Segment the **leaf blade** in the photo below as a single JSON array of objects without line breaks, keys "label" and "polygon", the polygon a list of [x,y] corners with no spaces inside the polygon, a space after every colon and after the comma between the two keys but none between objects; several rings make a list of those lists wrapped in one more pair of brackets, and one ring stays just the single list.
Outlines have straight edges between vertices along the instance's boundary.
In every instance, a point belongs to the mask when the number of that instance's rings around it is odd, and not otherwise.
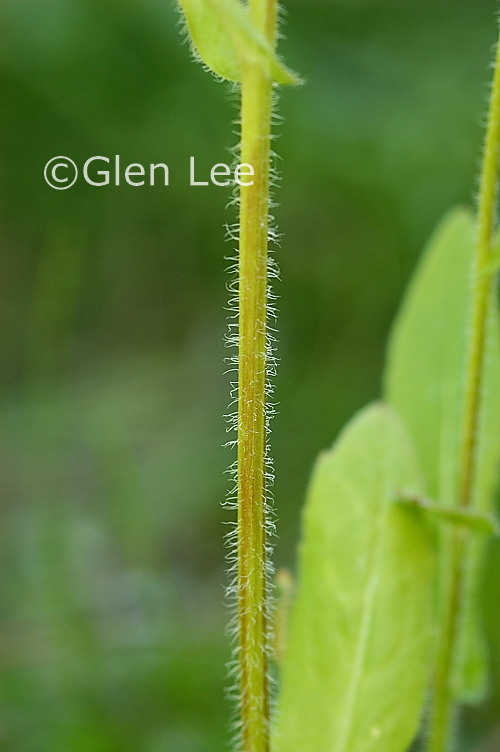
[{"label": "leaf blade", "polygon": [[234,82],[241,82],[244,68],[249,64],[257,64],[267,71],[273,80],[282,85],[298,85],[301,79],[279,59],[267,41],[251,22],[246,9],[239,0],[177,0],[185,17],[192,42],[198,56],[205,65],[217,75]]},{"label": "leaf blade", "polygon": [[[393,328],[389,345],[385,378],[385,396],[404,420],[413,438],[426,482],[426,491],[440,506],[451,507],[456,504],[460,464],[460,438],[464,395],[464,369],[467,353],[467,334],[472,291],[471,275],[475,228],[471,212],[459,207],[448,213],[438,226],[428,243]],[[465,583],[459,642],[454,661],[453,683],[456,699],[475,703],[484,697],[487,685],[487,659],[479,612],[479,588],[485,541],[472,535],[466,542],[467,553],[464,568]],[[493,515],[492,495],[500,454],[500,361],[498,320],[493,297],[489,305],[487,345],[483,380],[483,396],[476,439],[476,475],[473,487],[473,511],[489,516]],[[448,574],[452,545],[449,530],[440,532],[440,568],[439,601],[445,604],[450,583]]]},{"label": "leaf blade", "polygon": [[392,503],[394,488],[404,482],[418,488],[418,474],[405,431],[389,409],[379,404],[366,409],[349,424],[332,450],[320,456],[314,470],[305,511],[305,532],[300,554],[300,581],[291,617],[273,752],[393,752],[403,752],[416,734],[424,693],[431,641],[431,601],[432,556],[427,527]]},{"label": "leaf blade", "polygon": [[480,535],[498,535],[500,529],[497,519],[492,515],[465,508],[446,506],[441,506],[434,501],[426,498],[403,492],[397,495],[395,502],[401,504],[407,508],[421,513],[425,513],[429,518],[462,528],[467,531]]}]

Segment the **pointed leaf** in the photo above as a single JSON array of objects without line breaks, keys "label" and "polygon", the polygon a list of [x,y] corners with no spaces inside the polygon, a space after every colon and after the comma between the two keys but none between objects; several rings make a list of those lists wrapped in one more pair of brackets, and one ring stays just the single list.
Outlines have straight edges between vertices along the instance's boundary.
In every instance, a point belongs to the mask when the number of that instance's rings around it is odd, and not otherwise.
[{"label": "pointed leaf", "polygon": [[259,64],[278,84],[291,85],[300,83],[300,79],[280,61],[264,37],[252,24],[245,6],[238,0],[178,0],[186,19],[192,41],[199,57],[212,71],[223,78],[241,83],[242,71],[247,64]]},{"label": "pointed leaf", "polygon": [[[426,491],[442,507],[456,504],[459,469],[459,439],[461,428],[464,375],[466,359],[468,323],[471,295],[471,272],[474,231],[472,214],[463,209],[456,209],[447,215],[431,238],[394,326],[389,349],[385,391],[386,397],[405,421],[414,441],[427,484]],[[492,495],[500,454],[500,364],[498,323],[492,300],[488,325],[488,338],[483,379],[483,398],[476,445],[477,470],[473,495],[473,509],[480,514],[492,515]],[[476,701],[484,695],[487,678],[485,649],[478,616],[478,589],[485,542],[477,536],[470,536],[465,567],[466,584],[465,607],[455,670],[454,688],[458,699]],[[450,551],[449,534],[444,529],[441,534],[441,597],[445,599]]]},{"label": "pointed leaf", "polygon": [[498,535],[499,531],[499,527],[498,522],[494,516],[481,512],[477,512],[473,510],[449,506],[445,507],[439,505],[434,501],[424,497],[410,494],[403,493],[396,499],[396,503],[400,503],[408,508],[427,515],[431,519],[433,518],[439,521],[461,527],[476,534],[483,535]]},{"label": "pointed leaf", "polygon": [[368,407],[348,425],[333,448],[319,457],[311,480],[304,515],[304,535],[300,550],[298,591],[292,612],[277,710],[273,752],[405,752],[416,733],[424,697],[431,646],[433,560],[428,525],[393,502],[395,489],[403,486],[418,489],[419,479],[408,436],[393,412],[383,404]]}]

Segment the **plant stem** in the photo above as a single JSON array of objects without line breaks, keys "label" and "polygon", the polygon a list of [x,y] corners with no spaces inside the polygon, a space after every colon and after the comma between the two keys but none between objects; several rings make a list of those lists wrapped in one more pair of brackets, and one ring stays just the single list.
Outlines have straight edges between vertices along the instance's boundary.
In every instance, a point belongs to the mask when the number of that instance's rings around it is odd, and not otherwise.
[{"label": "plant stem", "polygon": [[[498,168],[500,153],[500,42],[497,51],[480,182],[476,244],[473,265],[473,286],[466,368],[466,378],[460,444],[460,472],[458,482],[458,505],[465,510],[473,505],[473,492],[476,467],[476,437],[480,413],[482,380],[488,312],[492,296],[492,285],[494,275],[492,241],[498,180]],[[455,700],[451,686],[451,676],[458,640],[465,583],[465,570],[466,540],[463,531],[457,530],[451,531],[449,566],[448,598],[441,621],[434,686],[434,706],[430,724],[428,752],[447,752],[451,747],[455,712]]]},{"label": "plant stem", "polygon": [[[243,67],[241,93],[241,160],[254,168],[254,184],[240,190],[239,290],[238,453],[237,467],[238,501],[237,544],[238,552],[238,605],[241,733],[243,752],[269,752],[268,621],[268,593],[266,551],[266,447],[267,305],[267,266],[270,138],[272,103],[272,77],[259,65],[249,61]],[[277,0],[249,0],[249,12],[253,23],[274,47]]]},{"label": "plant stem", "polygon": [[471,504],[471,491],[474,477],[475,441],[480,405],[481,382],[484,356],[484,349],[487,315],[494,270],[490,267],[493,254],[492,243],[500,151],[500,41],[497,54],[481,175],[478,209],[477,241],[475,258],[473,308],[471,318],[471,335],[469,345],[468,361],[461,454],[461,473],[459,489],[459,505],[466,507]]}]

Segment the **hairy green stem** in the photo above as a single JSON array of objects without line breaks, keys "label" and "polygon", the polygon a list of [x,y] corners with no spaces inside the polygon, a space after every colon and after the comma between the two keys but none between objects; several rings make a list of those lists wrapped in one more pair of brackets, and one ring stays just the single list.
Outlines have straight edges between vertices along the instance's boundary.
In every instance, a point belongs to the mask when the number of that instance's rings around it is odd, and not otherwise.
[{"label": "hairy green stem", "polygon": [[500,43],[498,44],[496,61],[481,177],[478,210],[477,242],[475,258],[473,308],[471,316],[471,334],[469,346],[461,453],[461,472],[459,490],[459,504],[465,507],[470,506],[475,462],[475,442],[480,404],[481,382],[483,366],[487,315],[494,270],[491,266],[493,251],[492,237],[494,226],[495,207],[498,181],[498,168],[500,153]]},{"label": "hairy green stem", "polygon": [[[241,92],[241,162],[252,165],[254,172],[254,185],[240,188],[239,295],[238,455],[237,464],[238,504],[237,539],[238,555],[238,597],[240,697],[242,748],[244,752],[269,752],[269,711],[268,656],[269,651],[267,566],[266,561],[266,414],[267,267],[270,139],[272,103],[272,77],[259,65],[249,61],[243,66]],[[252,21],[274,47],[277,0],[249,0],[249,11]]]},{"label": "hairy green stem", "polygon": [[[498,168],[500,153],[500,43],[497,52],[480,182],[477,226],[476,249],[474,257],[472,303],[466,369],[466,379],[460,443],[460,472],[458,482],[458,505],[464,509],[471,508],[476,467],[476,438],[479,419],[488,310],[492,295],[492,286],[494,273],[492,240],[498,180]],[[466,539],[463,531],[456,529],[450,533],[448,596],[443,612],[440,616],[440,630],[434,682],[434,705],[430,723],[428,742],[428,752],[447,752],[451,749],[456,708],[451,685],[451,674],[457,646],[465,584],[465,569]]]}]

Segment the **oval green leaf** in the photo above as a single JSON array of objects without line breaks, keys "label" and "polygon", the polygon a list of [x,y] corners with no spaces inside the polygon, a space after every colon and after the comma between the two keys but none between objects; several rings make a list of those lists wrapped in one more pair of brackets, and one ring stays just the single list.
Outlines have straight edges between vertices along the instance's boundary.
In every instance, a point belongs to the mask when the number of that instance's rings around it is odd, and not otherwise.
[{"label": "oval green leaf", "polygon": [[425,514],[429,520],[433,520],[458,527],[475,534],[480,535],[493,535],[498,536],[500,531],[498,522],[495,516],[469,509],[460,508],[460,507],[441,506],[432,500],[425,497],[403,493],[397,495],[394,503],[399,503],[418,513]]},{"label": "oval green leaf", "polygon": [[292,85],[300,83],[300,79],[279,60],[274,51],[263,36],[251,23],[246,7],[238,0],[177,0],[184,14],[195,51],[203,63],[216,74],[231,81],[241,82],[243,71],[246,65],[261,65],[274,81],[283,85]]},{"label": "oval green leaf", "polygon": [[273,752],[405,752],[417,731],[426,685],[431,649],[433,556],[429,529],[422,519],[393,502],[396,487],[419,489],[419,476],[407,433],[392,410],[380,404],[367,408],[351,421],[331,450],[320,455],[311,479],[303,521],[303,539],[300,547],[298,592],[293,605],[276,716]]},{"label": "oval green leaf", "polygon": [[[467,210],[458,208],[445,217],[430,240],[395,323],[390,343],[385,381],[385,396],[405,421],[414,441],[426,482],[426,493],[441,506],[453,506],[456,502],[459,471],[459,441],[461,426],[469,312],[471,304],[471,278],[474,231],[473,217]],[[490,302],[487,343],[484,363],[482,404],[476,445],[477,469],[473,492],[473,508],[478,514],[493,515],[492,496],[500,455],[500,341],[495,301]],[[466,579],[465,598],[460,624],[459,648],[456,652],[453,687],[457,700],[474,702],[483,698],[487,684],[487,663],[478,608],[480,575],[485,543],[479,536],[469,536],[464,571]],[[446,603],[449,581],[450,531],[441,530],[440,599]]]}]

